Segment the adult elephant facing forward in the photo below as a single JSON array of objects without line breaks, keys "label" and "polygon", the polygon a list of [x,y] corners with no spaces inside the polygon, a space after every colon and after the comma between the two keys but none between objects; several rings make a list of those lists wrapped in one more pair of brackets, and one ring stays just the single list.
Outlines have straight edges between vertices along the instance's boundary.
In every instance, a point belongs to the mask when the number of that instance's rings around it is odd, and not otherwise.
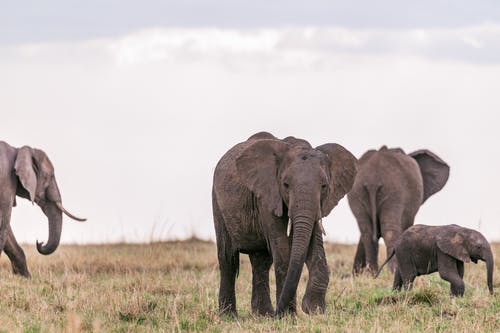
[{"label": "adult elephant facing forward", "polygon": [[[373,273],[377,272],[378,243],[379,237],[383,238],[387,248],[387,253],[391,253],[395,243],[403,231],[413,225],[415,216],[421,205],[433,194],[441,190],[446,183],[449,176],[449,166],[436,155],[427,150],[420,150],[407,155],[402,149],[396,148],[389,149],[385,145],[378,150],[371,150],[365,153],[359,160],[356,180],[348,196],[349,205],[356,218],[361,234],[354,261],[353,270],[354,274],[360,273],[363,269],[367,269]],[[395,261],[390,261],[389,266],[392,272],[395,268]]]},{"label": "adult elephant facing forward", "polygon": [[[262,315],[273,315],[269,286],[269,269],[274,262],[276,278],[277,315],[295,311],[295,293],[305,262],[309,271],[309,279],[301,308],[308,313],[324,310],[326,289],[329,281],[329,275],[323,246],[321,218],[327,216],[352,186],[356,173],[356,158],[339,144],[327,144],[314,148],[306,141],[290,137],[280,141],[269,133],[260,132],[230,149],[220,160],[215,170],[213,189],[213,208],[220,273],[219,309],[221,313],[236,315],[235,282],[239,264],[239,253],[249,254],[252,267],[252,311]],[[287,227],[291,229],[288,238]]]}]

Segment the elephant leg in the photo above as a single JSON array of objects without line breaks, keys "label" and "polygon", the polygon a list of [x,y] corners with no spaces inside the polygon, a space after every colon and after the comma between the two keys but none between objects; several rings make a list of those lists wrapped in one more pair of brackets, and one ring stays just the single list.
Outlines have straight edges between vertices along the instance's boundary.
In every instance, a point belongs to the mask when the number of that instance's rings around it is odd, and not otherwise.
[{"label": "elephant leg", "polygon": [[357,248],[354,260],[353,269],[353,275],[357,275],[361,273],[362,271],[366,266],[366,256],[362,240],[360,237]]},{"label": "elephant leg", "polygon": [[397,281],[397,284],[400,288],[401,286],[406,290],[411,290],[413,286],[413,283],[417,275],[417,271],[413,263],[406,254],[402,257],[398,256],[398,252],[396,255],[397,259],[397,266],[395,271],[394,284],[395,286]]},{"label": "elephant leg", "polygon": [[[271,250],[272,258],[274,265],[276,284],[276,304],[279,301],[286,277],[290,258],[291,240],[293,237],[293,228],[289,237],[287,237],[287,221],[283,219],[278,220],[269,215],[262,213],[261,218],[262,223],[265,228],[265,232],[269,235],[268,240],[268,245]],[[296,302],[295,295],[286,312],[292,313],[296,313]]]},{"label": "elephant leg", "polygon": [[25,253],[19,245],[16,240],[10,226],[8,226],[7,238],[4,249],[5,252],[10,259],[13,271],[14,274],[18,274],[27,278],[31,278],[31,275],[27,267]]},{"label": "elephant leg", "polygon": [[0,253],[5,249],[5,245],[7,241],[8,231],[10,227],[10,222],[12,207],[7,208],[9,209],[0,212]]},{"label": "elephant leg", "polygon": [[361,237],[362,244],[365,251],[366,262],[367,266],[366,265],[367,270],[375,274],[378,270],[378,264],[377,260],[378,254],[378,242],[374,241],[371,234],[362,234]]},{"label": "elephant leg", "polygon": [[235,282],[239,264],[239,253],[235,253],[219,255],[220,278],[219,301],[219,307],[220,313],[226,314],[232,316],[237,316],[235,292]]},{"label": "elephant leg", "polygon": [[399,268],[396,268],[394,275],[393,288],[395,290],[396,290],[400,291],[403,285],[403,282]]},{"label": "elephant leg", "polygon": [[[391,253],[394,248],[396,242],[401,234],[402,213],[398,210],[390,209],[390,207],[383,211],[381,215],[381,219],[380,223],[381,227],[381,234],[385,244],[386,248],[386,254],[387,256]],[[397,265],[395,257],[388,262],[388,267],[390,271],[394,273]]]},{"label": "elephant leg", "polygon": [[465,287],[464,283],[457,266],[457,260],[454,258],[438,250],[438,271],[441,278],[449,282],[450,282],[450,292],[452,296],[463,296],[464,294]]},{"label": "elephant leg", "polygon": [[458,260],[456,261],[457,269],[458,273],[461,279],[463,279],[464,273],[464,263],[462,261]]},{"label": "elephant leg", "polygon": [[213,208],[214,218],[214,222],[216,233],[217,250],[220,274],[219,301],[219,310],[220,314],[225,314],[231,316],[237,316],[235,292],[235,282],[239,267],[239,252],[233,249],[231,239],[228,233],[222,216],[217,206],[214,202]]},{"label": "elephant leg", "polygon": [[251,299],[252,310],[255,314],[272,316],[274,313],[270,297],[269,280],[269,271],[272,264],[272,256],[266,251],[250,253],[249,256],[252,267],[252,301]]},{"label": "elephant leg", "polygon": [[323,240],[321,232],[317,224],[313,231],[313,235],[306,260],[306,264],[309,272],[309,277],[305,293],[302,302],[302,310],[306,313],[324,313],[326,306],[325,298],[329,280],[329,270],[327,264],[326,257],[323,245]]}]

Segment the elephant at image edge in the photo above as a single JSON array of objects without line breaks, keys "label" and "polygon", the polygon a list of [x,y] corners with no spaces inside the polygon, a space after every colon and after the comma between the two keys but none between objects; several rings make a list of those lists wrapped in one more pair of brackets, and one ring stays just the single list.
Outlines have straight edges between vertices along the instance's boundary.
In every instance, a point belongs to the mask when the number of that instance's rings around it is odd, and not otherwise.
[{"label": "elephant at image edge", "polygon": [[236,315],[235,281],[239,265],[239,253],[249,254],[252,267],[252,296],[251,301],[253,313],[270,316],[274,313],[270,297],[269,282],[269,269],[274,262],[276,281],[276,316],[296,312],[296,291],[304,264],[309,268],[309,278],[301,308],[307,313],[325,310],[325,297],[329,276],[323,245],[321,218],[327,216],[345,194],[351,189],[356,173],[356,158],[342,146],[330,143],[314,148],[307,141],[291,137],[281,140],[266,132],[260,132],[230,149],[221,159],[215,168],[213,188],[213,209],[220,274],[219,308],[221,313]]},{"label": "elephant at image edge", "polygon": [[392,252],[377,273],[377,277],[384,266],[395,254],[398,264],[394,277],[393,289],[399,290],[403,287],[407,289],[411,289],[416,276],[428,274],[438,271],[441,278],[450,282],[450,292],[452,296],[463,296],[465,288],[463,280],[464,272],[464,263],[472,262],[476,263],[480,260],[485,261],[487,269],[487,283],[490,294],[494,294],[493,285],[494,257],[490,245],[484,236],[478,231],[453,224],[440,226],[415,225],[406,230],[397,241]]},{"label": "elephant at image edge", "polygon": [[11,229],[10,222],[12,207],[16,206],[16,195],[29,200],[37,204],[48,218],[49,230],[49,238],[46,244],[37,242],[36,246],[39,253],[46,255],[50,254],[56,250],[59,244],[62,227],[62,212],[76,221],[85,221],[85,219],[78,218],[69,213],[62,205],[62,199],[55,179],[53,166],[46,154],[41,150],[26,146],[15,148],[0,140],[0,251],[4,250],[11,262],[14,274],[19,274],[26,277],[30,277],[24,252],[17,242]]},{"label": "elephant at image edge", "polygon": [[[378,240],[382,236],[387,249],[387,254],[391,252],[396,241],[402,232],[414,224],[414,219],[420,207],[430,196],[443,188],[449,178],[449,166],[438,156],[427,150],[419,150],[408,155],[400,148],[388,148],[384,146],[377,151],[373,149],[365,153],[358,161],[358,173],[352,189],[348,194],[348,202],[357,222],[361,234],[356,253],[353,266],[353,273],[358,274],[365,268],[375,273],[378,268],[377,260],[378,254]],[[390,270],[394,271],[396,263],[393,259],[389,264]]]}]

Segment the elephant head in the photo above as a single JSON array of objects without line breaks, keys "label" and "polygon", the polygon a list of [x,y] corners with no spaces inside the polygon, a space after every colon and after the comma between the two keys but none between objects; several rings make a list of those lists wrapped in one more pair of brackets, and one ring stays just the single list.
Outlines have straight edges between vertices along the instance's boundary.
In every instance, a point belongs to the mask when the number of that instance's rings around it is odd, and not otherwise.
[{"label": "elephant head", "polygon": [[27,199],[37,204],[48,218],[49,230],[49,238],[46,244],[36,242],[38,252],[45,255],[50,254],[56,250],[59,245],[62,227],[62,213],[75,220],[80,221],[85,221],[85,219],[79,218],[66,211],[62,204],[61,195],[56,182],[53,166],[48,157],[42,150],[32,148],[27,146],[24,146],[18,149],[14,169],[19,180],[16,193],[19,196]]},{"label": "elephant head", "polygon": [[262,206],[275,216],[280,217],[289,217],[291,225],[291,248],[289,265],[282,291],[277,304],[277,314],[283,313],[295,296],[296,290],[308,251],[312,233],[315,228],[321,228],[321,219],[329,214],[339,201],[352,187],[356,173],[356,158],[343,147],[337,144],[325,144],[314,149],[305,141],[289,137],[283,141],[274,139],[266,139],[255,141],[244,150],[236,161],[240,181],[256,195]]},{"label": "elephant head", "polygon": [[437,247],[443,252],[463,262],[469,262],[472,260],[475,264],[479,260],[485,261],[487,268],[487,283],[490,293],[493,294],[493,274],[494,262],[491,248],[488,242],[482,234],[474,230],[461,227],[457,225],[452,225],[452,228],[444,231],[437,235]]}]

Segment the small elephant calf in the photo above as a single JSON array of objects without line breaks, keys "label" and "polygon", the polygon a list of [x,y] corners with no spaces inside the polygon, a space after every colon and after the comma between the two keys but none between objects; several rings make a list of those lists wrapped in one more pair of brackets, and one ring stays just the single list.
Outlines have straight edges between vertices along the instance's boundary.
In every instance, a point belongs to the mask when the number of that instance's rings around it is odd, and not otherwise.
[{"label": "small elephant calf", "polygon": [[494,262],[490,245],[483,235],[476,231],[453,224],[440,226],[415,225],[404,231],[397,241],[394,248],[375,276],[377,277],[385,264],[395,255],[398,266],[395,272],[393,288],[399,290],[403,287],[410,290],[416,276],[438,272],[443,279],[451,283],[451,295],[456,296],[463,296],[465,287],[463,281],[464,263],[472,260],[475,264],[479,260],[485,261],[487,268],[487,283],[490,293],[493,294],[493,287],[492,283]]}]

